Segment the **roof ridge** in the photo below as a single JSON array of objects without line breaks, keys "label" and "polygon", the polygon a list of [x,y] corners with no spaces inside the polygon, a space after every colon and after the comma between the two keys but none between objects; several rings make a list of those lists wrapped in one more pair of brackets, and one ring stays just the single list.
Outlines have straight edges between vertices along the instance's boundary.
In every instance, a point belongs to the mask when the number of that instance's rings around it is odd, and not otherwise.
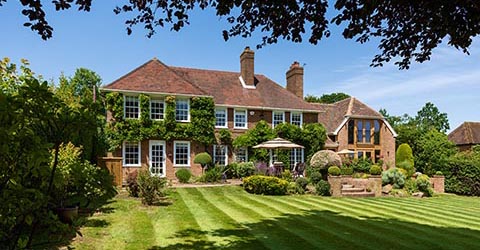
[{"label": "roof ridge", "polygon": [[351,115],[351,112],[353,108],[353,104],[355,100],[355,97],[351,96],[353,97],[350,97],[350,99],[346,114],[344,115],[347,116]]},{"label": "roof ridge", "polygon": [[378,115],[379,115],[383,118],[385,117],[379,112],[369,106],[358,99],[354,98],[356,99],[356,101],[372,110],[373,111]]},{"label": "roof ridge", "polygon": [[160,61],[155,57],[135,68],[126,74],[117,79],[110,83],[104,86],[103,88],[107,88],[108,86],[112,85],[117,82],[123,79],[137,71],[149,63],[155,61]]},{"label": "roof ridge", "polygon": [[[188,70],[205,71],[210,71],[224,73],[236,73],[240,74],[240,72],[233,71],[229,71],[213,69],[207,69],[195,68],[189,67],[175,66],[171,66],[171,68],[183,69]],[[254,74],[257,75],[262,75],[260,74]]]}]

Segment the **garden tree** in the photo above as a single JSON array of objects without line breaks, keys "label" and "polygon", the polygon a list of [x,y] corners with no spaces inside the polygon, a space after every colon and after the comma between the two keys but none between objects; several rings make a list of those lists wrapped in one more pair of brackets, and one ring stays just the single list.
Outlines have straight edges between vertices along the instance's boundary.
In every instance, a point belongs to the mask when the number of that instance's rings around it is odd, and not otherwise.
[{"label": "garden tree", "polygon": [[448,164],[448,159],[456,153],[457,149],[455,145],[449,140],[447,135],[434,129],[432,129],[427,132],[421,136],[418,142],[418,147],[415,158],[416,166],[418,170],[429,175],[433,175],[437,171],[445,169],[445,164]]},{"label": "garden tree", "polygon": [[72,140],[73,145],[83,145],[83,158],[88,160],[92,163],[97,163],[97,157],[105,153],[106,146],[103,128],[105,127],[105,107],[101,96],[99,90],[102,81],[99,75],[92,71],[84,68],[80,68],[75,71],[74,77],[66,77],[62,75],[59,80],[59,86],[55,90],[55,95],[65,102],[68,106],[77,110],[82,110],[82,116],[78,118],[82,120],[85,127],[78,131],[78,132]]},{"label": "garden tree", "polygon": [[235,148],[244,147],[248,147],[249,149],[248,155],[249,159],[253,160],[268,161],[269,157],[268,151],[266,149],[262,149],[252,150],[251,147],[257,145],[261,143],[275,138],[276,134],[268,124],[266,121],[262,120],[257,123],[253,129],[250,129],[245,133],[237,137],[233,141],[233,145]]},{"label": "garden tree", "polygon": [[424,131],[427,131],[433,128],[440,132],[444,133],[450,128],[449,125],[448,118],[446,113],[440,113],[437,107],[431,102],[427,102],[423,108],[417,112],[417,116],[415,118],[418,128]]},{"label": "garden tree", "polygon": [[346,99],[350,97],[350,95],[344,93],[338,92],[340,93],[323,94],[323,95],[319,97],[312,95],[306,95],[304,99],[305,99],[305,101],[312,103],[324,103],[329,104],[333,103]]},{"label": "garden tree", "polygon": [[[306,0],[270,1],[209,0],[173,1],[147,0],[131,0],[124,5],[115,7],[114,12],[128,14],[131,18],[126,20],[127,33],[131,34],[133,26],[143,25],[148,37],[152,36],[158,28],[166,27],[177,32],[189,23],[189,15],[195,9],[214,9],[217,16],[222,17],[232,26],[222,32],[224,40],[237,36],[250,37],[256,31],[260,31],[263,35],[258,47],[268,44],[275,44],[281,39],[299,43],[307,38],[310,43],[317,44],[322,38],[330,36],[329,24],[334,24],[342,27],[344,38],[364,43],[373,38],[378,44],[380,51],[373,59],[371,66],[381,66],[392,59],[402,69],[408,69],[411,61],[423,62],[429,60],[433,51],[442,41],[448,41],[448,45],[467,53],[473,38],[480,33],[480,7],[476,1],[390,1],[342,0],[330,1],[334,8],[335,13],[327,13],[327,9],[331,9],[327,0],[311,1]],[[23,25],[29,27],[44,39],[52,38],[53,29],[47,21],[45,10],[41,0],[24,0],[20,1],[24,8],[21,13],[30,19]],[[90,11],[93,0],[58,0],[51,2],[57,11],[69,9],[73,5],[81,11]],[[7,1],[0,0],[0,6]],[[328,17],[333,17],[330,21]]]}]

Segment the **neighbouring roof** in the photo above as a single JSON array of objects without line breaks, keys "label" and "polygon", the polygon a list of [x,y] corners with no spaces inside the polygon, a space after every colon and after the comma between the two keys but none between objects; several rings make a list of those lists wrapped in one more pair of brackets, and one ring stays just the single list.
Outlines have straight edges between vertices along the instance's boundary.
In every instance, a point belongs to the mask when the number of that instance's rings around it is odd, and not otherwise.
[{"label": "neighbouring roof", "polygon": [[480,144],[480,122],[464,122],[458,127],[454,130],[448,135],[449,140],[453,142],[457,145],[479,144]]},{"label": "neighbouring roof", "polygon": [[334,133],[345,121],[345,119],[349,117],[354,118],[379,119],[384,120],[384,118],[381,114],[360,101],[354,97],[351,97],[332,104],[319,104],[313,103],[311,104],[319,110],[325,111],[325,113],[319,113],[319,122],[323,124],[326,128],[328,133]]},{"label": "neighbouring roof", "polygon": [[263,75],[255,74],[256,88],[252,89],[247,89],[242,86],[239,72],[232,72],[168,66],[164,64],[157,59],[153,59],[117,80],[105,86],[103,89],[117,91],[125,91],[167,94],[175,94],[207,96],[213,96],[216,105],[227,106],[266,108],[292,110],[299,110],[315,112],[320,112],[303,100],[270,79]]}]

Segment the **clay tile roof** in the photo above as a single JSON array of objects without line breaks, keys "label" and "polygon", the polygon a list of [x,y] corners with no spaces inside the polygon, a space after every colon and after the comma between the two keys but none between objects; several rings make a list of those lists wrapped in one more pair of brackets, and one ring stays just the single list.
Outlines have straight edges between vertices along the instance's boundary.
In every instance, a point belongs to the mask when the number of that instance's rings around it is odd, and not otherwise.
[{"label": "clay tile roof", "polygon": [[154,58],[113,82],[105,86],[103,89],[108,90],[119,90],[139,92],[144,92],[167,93],[173,94],[196,95],[204,96],[209,95],[201,89],[179,75],[169,67],[158,60],[159,59]]},{"label": "clay tile roof", "polygon": [[205,95],[214,97],[215,105],[265,108],[319,112],[311,105],[284,88],[263,75],[255,75],[256,89],[247,89],[243,87],[239,78],[240,72],[232,72],[167,66],[157,59],[152,59],[126,75],[106,86],[102,89],[108,90],[144,92],[155,93],[164,93],[194,95]]},{"label": "clay tile roof", "polygon": [[480,144],[480,122],[464,122],[458,127],[454,130],[448,135],[448,138],[457,145],[479,144]]},{"label": "clay tile roof", "polygon": [[332,104],[313,104],[317,109],[327,111],[324,113],[319,113],[319,121],[327,128],[327,133],[331,133],[335,131],[341,124],[345,117],[366,118],[373,119],[371,118],[383,119],[383,116],[379,113],[354,97],[350,97]]}]

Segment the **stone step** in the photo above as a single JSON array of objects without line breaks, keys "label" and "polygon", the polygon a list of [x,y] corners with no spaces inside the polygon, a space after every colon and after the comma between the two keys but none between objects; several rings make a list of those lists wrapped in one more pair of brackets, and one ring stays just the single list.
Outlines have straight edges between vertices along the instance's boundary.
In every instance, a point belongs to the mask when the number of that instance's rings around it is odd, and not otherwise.
[{"label": "stone step", "polygon": [[355,186],[348,184],[342,184],[342,189],[345,188],[352,188]]},{"label": "stone step", "polygon": [[342,195],[344,192],[351,193],[363,192],[366,190],[363,188],[358,188],[352,187],[350,188],[342,188],[342,191],[341,189]]},{"label": "stone step", "polygon": [[375,197],[375,193],[373,192],[349,192],[343,193],[342,191],[342,196],[345,197],[352,197],[356,198],[367,197]]}]

